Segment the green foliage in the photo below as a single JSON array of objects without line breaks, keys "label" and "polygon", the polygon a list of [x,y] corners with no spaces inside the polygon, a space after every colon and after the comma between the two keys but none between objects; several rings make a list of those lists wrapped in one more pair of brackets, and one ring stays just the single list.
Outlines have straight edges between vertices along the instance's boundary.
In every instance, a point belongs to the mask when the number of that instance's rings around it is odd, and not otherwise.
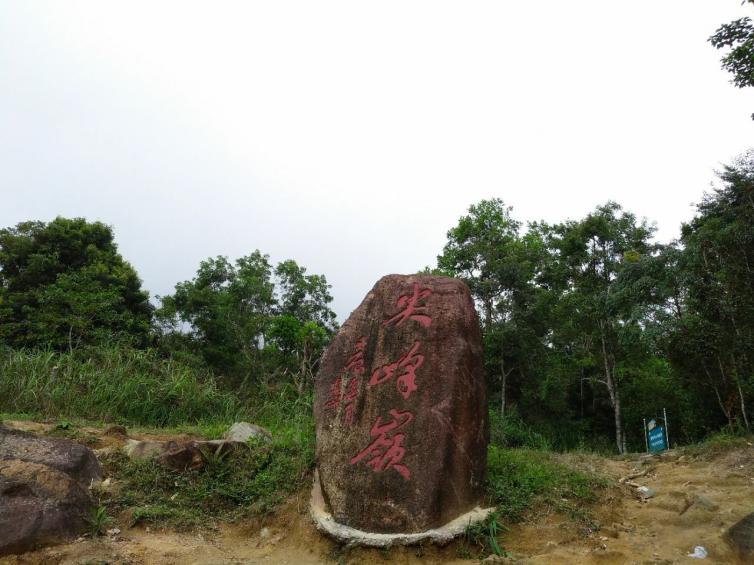
[{"label": "green foliage", "polygon": [[438,260],[439,271],[464,278],[481,308],[485,369],[490,399],[493,443],[508,446],[605,449],[607,435],[613,432],[618,451],[644,450],[643,419],[658,416],[667,408],[670,417],[673,444],[693,442],[726,425],[729,431],[751,430],[750,413],[754,381],[754,151],[722,170],[718,187],[699,204],[697,216],[683,227],[681,241],[662,246],[652,240],[654,228],[611,201],[580,219],[557,224],[531,223],[525,233],[501,200],[485,200],[473,206],[448,233],[448,242]]},{"label": "green foliage", "polygon": [[129,509],[132,524],[155,522],[165,525],[178,526],[206,525],[208,520],[232,519],[270,512],[288,496],[309,484],[314,455],[314,432],[308,404],[281,406],[281,413],[288,413],[289,418],[284,427],[275,427],[275,421],[264,422],[273,432],[273,443],[251,442],[249,450],[230,453],[225,456],[211,456],[208,464],[198,470],[175,472],[160,465],[152,460],[131,460],[119,453],[106,456],[103,462],[106,473],[118,481],[120,489],[104,502],[117,511]]},{"label": "green foliage", "polygon": [[534,430],[530,425],[526,424],[516,411],[511,411],[503,416],[496,410],[491,410],[489,415],[490,419],[490,443],[495,446],[513,448],[523,447],[533,449],[539,449],[546,450],[552,447],[550,441],[540,433]]},{"label": "green foliage", "polygon": [[[500,546],[498,541],[498,537],[506,528],[500,523],[500,519],[497,513],[491,513],[484,521],[468,526],[464,532],[464,538],[467,546],[474,546],[481,552],[479,556],[481,558],[486,555],[494,555],[504,557],[510,556],[509,552],[503,551]],[[470,553],[467,557],[471,557]]]},{"label": "green foliage", "polygon": [[750,152],[719,173],[720,185],[699,204],[697,216],[682,228],[682,242],[685,246],[682,258],[684,293],[683,309],[671,327],[664,344],[670,359],[697,398],[707,398],[708,413],[717,415],[717,421],[712,420],[709,429],[715,429],[726,422],[730,430],[738,426],[751,430],[748,408],[754,389],[754,152]]},{"label": "green foliage", "polygon": [[522,279],[521,267],[522,251],[518,234],[520,223],[513,219],[510,214],[512,208],[506,207],[501,199],[483,200],[471,206],[467,215],[460,218],[457,226],[447,232],[448,241],[442,253],[438,258],[438,268],[442,271],[460,276],[469,286],[473,295],[482,305],[484,322],[487,328],[491,324],[494,312],[495,303],[504,292],[516,286]]},{"label": "green foliage", "polygon": [[684,447],[684,453],[696,458],[709,459],[715,458],[723,454],[734,450],[752,448],[752,437],[742,432],[737,434],[723,431],[713,433],[701,442]]},{"label": "green foliage", "polygon": [[517,522],[527,510],[538,504],[546,504],[557,509],[576,513],[579,507],[597,501],[597,491],[607,485],[603,479],[570,468],[558,462],[551,453],[527,449],[505,449],[492,445],[488,448],[488,495],[490,503],[496,505],[498,517],[506,522]]},{"label": "green foliage", "polygon": [[157,426],[173,426],[186,423],[199,423],[207,420],[232,422],[241,408],[234,395],[219,390],[212,377],[173,360],[163,358],[153,350],[136,350],[110,347],[78,351],[74,353],[47,351],[32,351],[0,349],[0,412],[24,412],[42,417],[63,418],[85,418]]},{"label": "green foliage", "polygon": [[739,88],[750,86],[754,86],[754,27],[749,17],[743,17],[721,26],[709,40],[716,49],[731,48],[730,52],[722,58],[722,68],[733,75],[732,83]]},{"label": "green foliage", "polygon": [[[586,440],[593,428],[614,428],[618,451],[626,451],[628,443],[623,428],[621,388],[636,377],[654,353],[642,326],[659,307],[661,300],[657,292],[658,260],[662,247],[650,244],[653,228],[613,202],[600,206],[582,220],[553,225],[530,223],[527,233],[520,234],[521,224],[511,217],[511,209],[498,200],[484,200],[472,207],[448,233],[448,242],[438,260],[438,267],[465,280],[482,308],[485,367],[490,391],[499,391],[499,411],[502,416],[515,404],[525,416],[526,425],[515,425],[510,431],[536,427],[540,438],[551,445],[571,446]],[[581,422],[573,422],[577,413]],[[596,420],[608,416],[604,423]]]},{"label": "green foliage", "polygon": [[[750,17],[743,17],[720,26],[708,40],[716,49],[731,49],[721,58],[722,68],[732,74],[733,77],[731,81],[735,86],[740,88],[754,86],[754,26]],[[753,0],[744,0],[742,4],[748,2],[754,4]]]},{"label": "green foliage", "polygon": [[195,279],[177,284],[174,295],[161,297],[162,305],[156,316],[160,324],[163,347],[174,354],[198,357],[217,374],[241,387],[277,376],[285,376],[295,381],[300,390],[312,381],[316,363],[325,345],[336,328],[335,315],[329,307],[332,300],[326,278],[322,275],[306,275],[306,269],[291,260],[283,261],[273,270],[267,256],[257,251],[232,263],[223,256],[201,262]]},{"label": "green foliage", "polygon": [[58,217],[48,224],[41,222],[23,222],[14,227],[0,230],[0,343],[15,347],[37,347],[69,350],[84,345],[99,345],[117,341],[143,346],[148,341],[152,310],[135,270],[118,254],[111,228],[99,222],[90,223],[81,218],[67,219]]},{"label": "green foliage", "polygon": [[93,537],[103,535],[107,529],[108,525],[113,521],[112,517],[108,515],[107,507],[103,505],[98,506],[93,508],[87,519],[90,529],[90,533]]}]

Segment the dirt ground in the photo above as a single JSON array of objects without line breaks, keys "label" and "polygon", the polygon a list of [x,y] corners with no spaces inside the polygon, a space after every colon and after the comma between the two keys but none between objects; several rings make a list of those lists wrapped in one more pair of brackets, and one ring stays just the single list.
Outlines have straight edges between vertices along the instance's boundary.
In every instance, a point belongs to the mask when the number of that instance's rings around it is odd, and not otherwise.
[{"label": "dirt ground", "polygon": [[[754,447],[747,446],[713,455],[680,450],[653,457],[637,455],[629,458],[611,459],[588,455],[563,455],[564,463],[605,476],[613,486],[608,488],[592,512],[600,527],[596,531],[586,530],[573,520],[544,509],[506,532],[500,540],[511,558],[488,562],[534,564],[611,564],[740,563],[722,535],[731,525],[754,510]],[[394,548],[383,550],[342,547],[318,533],[308,518],[308,494],[303,492],[292,498],[274,515],[248,523],[190,532],[163,531],[142,527],[124,528],[117,534],[97,539],[83,538],[71,543],[0,559],[1,565],[114,564],[316,564],[320,563],[367,564],[471,563],[480,560],[464,558],[462,543],[455,543],[443,548],[431,547]],[[635,487],[619,483],[619,479],[641,474],[627,482],[649,487],[655,491],[651,498],[640,500]],[[41,424],[18,422],[15,426],[37,432],[46,431]],[[702,560],[689,557],[695,546],[704,546],[708,557]],[[154,436],[133,436],[145,439],[158,439]]]}]

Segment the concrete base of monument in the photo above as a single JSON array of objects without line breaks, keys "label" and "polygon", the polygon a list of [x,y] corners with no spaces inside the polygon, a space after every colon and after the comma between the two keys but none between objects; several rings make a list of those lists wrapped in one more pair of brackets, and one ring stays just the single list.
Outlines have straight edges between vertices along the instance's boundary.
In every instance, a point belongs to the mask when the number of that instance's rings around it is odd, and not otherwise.
[{"label": "concrete base of monument", "polygon": [[441,527],[417,533],[376,533],[359,530],[336,522],[327,508],[321,490],[318,473],[315,469],[315,475],[310,504],[310,514],[319,530],[342,542],[352,546],[387,547],[398,545],[410,545],[422,542],[429,542],[443,545],[448,543],[465,532],[466,528],[484,520],[493,512],[495,508],[484,508],[478,507],[458,517]]}]

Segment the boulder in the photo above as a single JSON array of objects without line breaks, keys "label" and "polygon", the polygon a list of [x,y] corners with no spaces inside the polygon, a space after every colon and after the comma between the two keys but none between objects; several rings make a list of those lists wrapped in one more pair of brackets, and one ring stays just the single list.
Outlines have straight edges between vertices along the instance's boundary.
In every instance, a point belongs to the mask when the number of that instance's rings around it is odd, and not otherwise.
[{"label": "boulder", "polygon": [[244,422],[235,422],[223,436],[227,440],[241,442],[247,442],[252,438],[263,441],[272,441],[272,435],[268,430],[257,425]]},{"label": "boulder", "polygon": [[754,513],[750,513],[732,526],[725,534],[725,538],[737,553],[742,562],[747,562],[751,563],[754,559]]},{"label": "boulder", "polygon": [[39,463],[60,471],[86,486],[90,485],[93,480],[99,480],[101,476],[101,468],[96,458],[91,450],[82,445],[67,439],[57,438],[40,437],[28,432],[8,428],[0,425],[0,460],[15,459],[32,463]]},{"label": "boulder", "polygon": [[52,438],[39,438],[27,433],[8,429],[0,426],[0,555],[23,552],[41,545],[63,541],[78,534],[86,527],[87,519],[91,514],[94,504],[88,488],[93,480],[101,476],[100,466],[89,449],[67,440]]},{"label": "boulder", "polygon": [[399,534],[422,532],[443,526],[475,508],[482,501],[488,437],[487,407],[481,361],[481,340],[477,316],[469,290],[463,282],[448,277],[389,275],[380,280],[346,321],[323,356],[315,385],[316,463],[322,498],[335,523],[364,532]]}]

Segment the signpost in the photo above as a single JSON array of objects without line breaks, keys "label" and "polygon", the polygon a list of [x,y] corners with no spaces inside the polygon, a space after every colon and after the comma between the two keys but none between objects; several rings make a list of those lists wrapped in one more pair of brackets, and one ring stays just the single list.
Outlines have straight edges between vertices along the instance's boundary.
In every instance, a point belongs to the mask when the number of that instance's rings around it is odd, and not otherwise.
[{"label": "signpost", "polygon": [[663,426],[657,424],[656,420],[652,419],[648,422],[644,419],[645,427],[645,444],[648,452],[655,453],[669,449],[669,441],[667,431],[668,430],[666,409],[663,409]]}]

